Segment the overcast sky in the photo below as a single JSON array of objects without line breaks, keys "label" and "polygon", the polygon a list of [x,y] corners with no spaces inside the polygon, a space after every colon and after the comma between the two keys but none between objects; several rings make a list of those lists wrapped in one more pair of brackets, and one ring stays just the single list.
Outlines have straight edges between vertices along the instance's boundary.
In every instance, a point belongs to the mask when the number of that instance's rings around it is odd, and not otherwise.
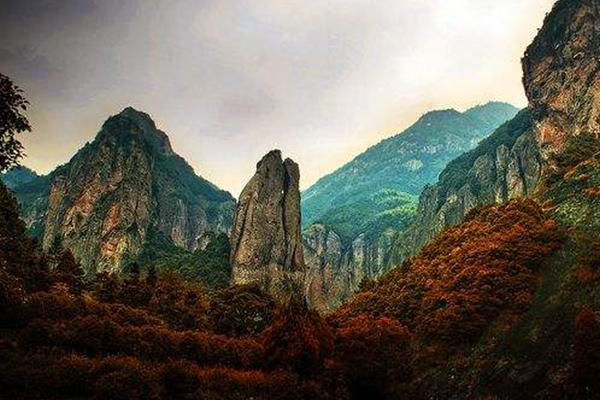
[{"label": "overcast sky", "polygon": [[171,139],[175,151],[187,159],[197,172],[236,196],[254,172],[256,162],[271,148],[277,148],[300,164],[303,189],[375,143],[405,128],[430,109],[453,108],[460,110],[491,100],[507,101],[521,107],[526,105],[521,82],[520,58],[555,0],[107,0],[0,0],[0,69],[24,89],[32,104],[29,115],[35,131],[24,139],[28,158],[23,163],[44,174],[66,161],[87,141],[92,141],[104,120],[129,105],[149,113]]}]

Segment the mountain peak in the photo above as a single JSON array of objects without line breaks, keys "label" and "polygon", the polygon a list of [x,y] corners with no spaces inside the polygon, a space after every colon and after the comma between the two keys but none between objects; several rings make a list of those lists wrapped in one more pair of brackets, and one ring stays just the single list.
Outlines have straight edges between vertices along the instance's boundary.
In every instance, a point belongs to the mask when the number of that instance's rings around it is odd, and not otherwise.
[{"label": "mountain peak", "polygon": [[139,137],[153,148],[165,154],[169,155],[174,154],[168,136],[162,131],[157,128],[155,122],[149,114],[131,107],[127,107],[119,113],[108,118],[97,138],[102,139],[108,137],[116,137],[122,139],[126,138]]}]

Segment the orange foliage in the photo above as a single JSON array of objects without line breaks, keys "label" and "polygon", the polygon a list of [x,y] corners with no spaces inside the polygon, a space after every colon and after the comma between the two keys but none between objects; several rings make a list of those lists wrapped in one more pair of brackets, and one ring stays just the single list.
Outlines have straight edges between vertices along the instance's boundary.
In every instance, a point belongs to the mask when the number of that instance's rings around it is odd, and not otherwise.
[{"label": "orange foliage", "polygon": [[411,376],[410,358],[410,335],[407,329],[395,320],[384,317],[376,319],[371,316],[360,315],[347,321],[336,330],[335,354],[341,368],[348,377],[353,398],[389,399],[401,397],[398,387],[401,383],[408,381]]},{"label": "orange foliage", "polygon": [[461,224],[443,232],[416,257],[406,262],[382,278],[371,292],[363,292],[339,310],[335,318],[343,320],[364,312],[374,316],[389,316],[400,320],[415,332],[420,340],[456,345],[469,344],[478,338],[488,326],[502,314],[518,314],[525,310],[538,280],[538,270],[545,260],[561,247],[564,235],[555,222],[545,217],[540,207],[533,200],[514,200],[504,205],[490,205],[471,212]]},{"label": "orange foliage", "polygon": [[575,271],[575,277],[579,279],[583,284],[590,285],[596,283],[600,278],[600,236],[592,239],[585,237],[579,241],[582,245],[582,249],[579,251],[578,258],[578,265]]},{"label": "orange foliage", "polygon": [[308,376],[322,371],[325,359],[332,355],[333,347],[333,332],[327,323],[314,310],[308,310],[305,304],[292,303],[291,305],[278,312],[264,336],[265,362],[267,367],[271,369],[290,369],[302,376]]}]

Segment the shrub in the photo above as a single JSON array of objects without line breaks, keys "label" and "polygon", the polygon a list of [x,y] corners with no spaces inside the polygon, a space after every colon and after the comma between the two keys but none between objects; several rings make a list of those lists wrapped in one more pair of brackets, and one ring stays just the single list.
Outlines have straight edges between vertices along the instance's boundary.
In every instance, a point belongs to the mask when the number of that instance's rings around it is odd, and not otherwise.
[{"label": "shrub", "polygon": [[310,310],[303,304],[293,302],[278,312],[270,327],[266,330],[263,341],[265,366],[269,369],[289,369],[304,377],[316,375],[323,370],[325,359],[331,356],[333,348],[333,334],[331,328],[319,315],[316,311]]},{"label": "shrub", "polygon": [[408,329],[395,320],[386,317],[378,318],[362,314],[351,319],[338,328],[335,337],[335,357],[343,371],[347,375],[353,398],[389,399],[398,398],[401,394],[398,389],[398,385],[409,380],[411,376],[410,337]]}]

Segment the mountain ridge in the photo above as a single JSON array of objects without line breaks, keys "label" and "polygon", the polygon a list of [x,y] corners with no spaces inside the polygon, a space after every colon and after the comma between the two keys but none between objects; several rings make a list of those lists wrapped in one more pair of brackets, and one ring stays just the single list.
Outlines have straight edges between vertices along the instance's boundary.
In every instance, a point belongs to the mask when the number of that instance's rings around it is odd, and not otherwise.
[{"label": "mountain ridge", "polygon": [[[452,109],[432,111],[425,114],[407,129],[368,148],[344,165],[319,179],[316,183],[302,192],[303,227],[307,226],[314,222],[329,209],[366,196],[359,192],[376,192],[383,189],[391,189],[417,195],[426,183],[433,183],[444,165],[458,155],[474,147],[478,141],[488,136],[496,127],[516,114],[517,109],[507,103],[491,102],[484,105],[474,107],[462,113]],[[497,113],[498,117],[488,115]],[[448,144],[452,140],[453,147]]]}]

